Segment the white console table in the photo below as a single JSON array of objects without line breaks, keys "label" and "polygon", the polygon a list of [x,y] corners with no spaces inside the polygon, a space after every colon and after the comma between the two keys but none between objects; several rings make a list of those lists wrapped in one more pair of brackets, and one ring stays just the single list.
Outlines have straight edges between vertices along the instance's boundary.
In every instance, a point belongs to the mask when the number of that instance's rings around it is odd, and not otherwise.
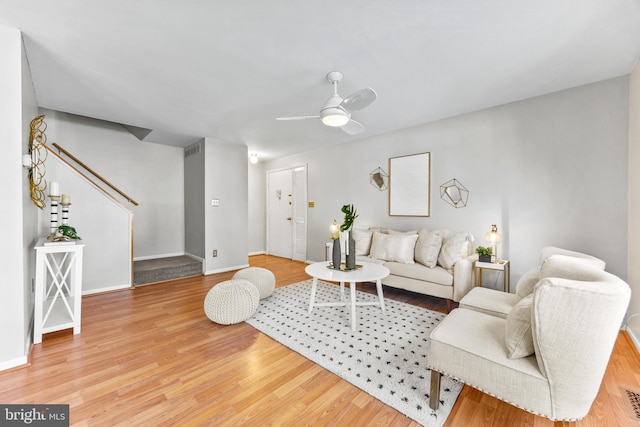
[{"label": "white console table", "polygon": [[74,334],[80,333],[81,327],[82,268],[83,250],[84,245],[81,241],[61,242],[50,242],[45,239],[40,239],[35,247],[36,253],[35,298],[34,329],[34,344],[42,343],[42,334],[50,332],[72,328]]}]

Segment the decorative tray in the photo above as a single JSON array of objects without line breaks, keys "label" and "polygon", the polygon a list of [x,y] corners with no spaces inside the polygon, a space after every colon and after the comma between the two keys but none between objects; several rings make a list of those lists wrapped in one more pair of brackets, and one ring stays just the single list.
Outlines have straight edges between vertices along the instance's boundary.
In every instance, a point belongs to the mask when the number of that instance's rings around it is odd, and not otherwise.
[{"label": "decorative tray", "polygon": [[[355,269],[349,270],[346,269],[346,265],[345,263],[341,263],[340,266],[340,270],[343,271],[352,271],[362,269],[363,267],[362,265],[356,264]],[[328,268],[332,270],[335,270],[333,263],[330,262],[327,267]]]}]

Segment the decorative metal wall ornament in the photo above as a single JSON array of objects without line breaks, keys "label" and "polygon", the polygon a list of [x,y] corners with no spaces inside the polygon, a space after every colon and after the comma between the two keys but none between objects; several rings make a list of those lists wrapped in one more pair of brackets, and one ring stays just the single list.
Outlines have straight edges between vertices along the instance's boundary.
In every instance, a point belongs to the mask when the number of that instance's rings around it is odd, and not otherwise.
[{"label": "decorative metal wall ornament", "polygon": [[458,208],[466,207],[468,199],[469,194],[469,190],[467,188],[454,178],[448,181],[440,186],[440,198],[453,206],[453,207]]},{"label": "decorative metal wall ornament", "polygon": [[44,114],[33,119],[30,124],[30,131],[28,151],[28,157],[30,157],[30,162],[28,176],[30,187],[30,195],[34,205],[41,209],[45,208],[45,191],[48,183],[44,180],[45,172],[45,161],[47,157],[47,151],[44,146],[46,143],[46,138],[45,131],[47,126],[44,120]]},{"label": "decorative metal wall ornament", "polygon": [[376,188],[380,191],[384,191],[388,189],[388,175],[382,168],[378,167],[377,169],[373,170],[370,174],[370,183]]}]

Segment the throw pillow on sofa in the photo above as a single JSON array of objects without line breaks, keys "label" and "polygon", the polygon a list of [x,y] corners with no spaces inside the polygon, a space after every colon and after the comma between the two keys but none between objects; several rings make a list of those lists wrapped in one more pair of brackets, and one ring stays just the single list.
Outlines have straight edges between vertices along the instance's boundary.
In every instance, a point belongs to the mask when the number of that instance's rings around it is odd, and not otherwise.
[{"label": "throw pillow on sofa", "polygon": [[443,239],[443,230],[435,230],[430,232],[424,228],[418,233],[418,237],[415,248],[415,261],[424,265],[430,268],[434,268],[436,266]]},{"label": "throw pillow on sofa", "polygon": [[533,293],[534,288],[540,279],[540,270],[538,267],[534,267],[523,274],[519,280],[516,286],[516,295],[521,298],[523,298]]},{"label": "throw pillow on sofa", "polygon": [[470,255],[470,250],[473,239],[472,235],[468,232],[462,232],[452,233],[445,230],[441,230],[444,234],[442,246],[438,258],[438,263],[444,268],[450,271],[458,260]]},{"label": "throw pillow on sofa", "polygon": [[505,338],[508,351],[508,357],[512,359],[524,357],[534,354],[535,349],[534,347],[531,320],[533,293],[518,302],[508,314],[505,323]]},{"label": "throw pillow on sofa", "polygon": [[365,256],[369,255],[372,241],[373,230],[367,229],[354,228],[351,230],[351,234],[355,242],[356,251],[356,255],[361,256]]},{"label": "throw pillow on sofa", "polygon": [[393,235],[405,235],[409,234],[409,235],[418,233],[418,230],[400,231],[395,230],[391,229],[382,229],[384,230],[379,230],[383,233]]},{"label": "throw pillow on sofa", "polygon": [[415,247],[418,236],[417,234],[387,234],[376,231],[374,231],[372,240],[371,249],[369,256],[375,259],[387,261],[393,261],[408,264],[413,264]]}]

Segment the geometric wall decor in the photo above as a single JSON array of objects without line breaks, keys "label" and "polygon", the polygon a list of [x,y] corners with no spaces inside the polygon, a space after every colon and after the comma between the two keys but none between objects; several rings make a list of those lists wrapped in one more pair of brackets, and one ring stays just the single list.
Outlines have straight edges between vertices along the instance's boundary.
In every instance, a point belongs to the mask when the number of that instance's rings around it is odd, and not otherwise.
[{"label": "geometric wall decor", "polygon": [[469,190],[467,188],[454,178],[448,181],[440,186],[440,195],[441,199],[452,205],[453,207],[458,208],[466,207],[469,194]]}]

